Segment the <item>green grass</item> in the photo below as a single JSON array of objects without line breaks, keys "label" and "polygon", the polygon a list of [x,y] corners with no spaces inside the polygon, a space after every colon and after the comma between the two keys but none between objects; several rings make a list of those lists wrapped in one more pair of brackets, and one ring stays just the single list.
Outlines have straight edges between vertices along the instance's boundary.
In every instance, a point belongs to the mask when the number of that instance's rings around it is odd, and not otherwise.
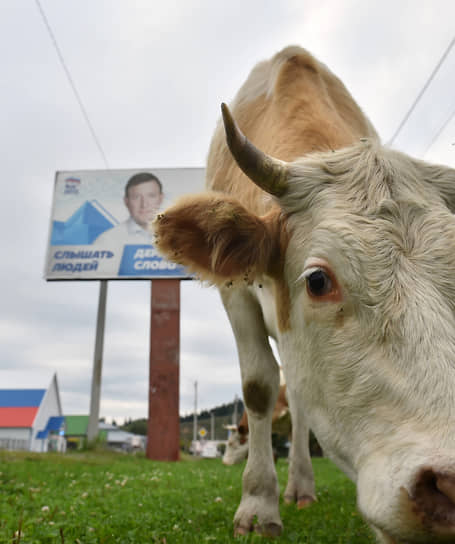
[{"label": "green grass", "polygon": [[[88,544],[113,543],[170,544],[244,542],[263,542],[268,540],[254,534],[234,539],[232,535],[232,520],[241,496],[241,476],[244,466],[224,467],[219,460],[185,460],[178,463],[153,462],[142,458],[106,453],[84,453],[61,455],[0,452],[0,542],[12,544],[35,544],[57,543]],[[306,510],[300,511],[293,505],[279,504],[284,528],[278,543],[347,544],[371,544],[375,541],[355,509],[355,490],[353,484],[326,459],[314,459],[318,502]],[[287,480],[287,463],[280,459],[277,469],[282,490]]]}]

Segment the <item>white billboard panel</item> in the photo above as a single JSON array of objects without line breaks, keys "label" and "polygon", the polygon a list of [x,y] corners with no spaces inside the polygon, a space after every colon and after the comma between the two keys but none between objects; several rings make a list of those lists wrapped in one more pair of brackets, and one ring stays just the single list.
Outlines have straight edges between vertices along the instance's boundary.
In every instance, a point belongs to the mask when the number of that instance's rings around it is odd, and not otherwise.
[{"label": "white billboard panel", "polygon": [[205,170],[201,168],[157,168],[151,169],[72,171],[56,173],[45,273],[46,280],[187,278],[191,277],[184,268],[161,257],[154,247],[152,235],[148,228],[149,223],[159,211],[165,208],[181,195],[198,192],[204,189]]}]

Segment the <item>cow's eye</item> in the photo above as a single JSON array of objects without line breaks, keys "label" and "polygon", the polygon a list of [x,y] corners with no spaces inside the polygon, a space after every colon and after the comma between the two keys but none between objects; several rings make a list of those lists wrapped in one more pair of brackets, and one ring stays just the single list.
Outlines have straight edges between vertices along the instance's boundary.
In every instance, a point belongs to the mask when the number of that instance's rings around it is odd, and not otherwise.
[{"label": "cow's eye", "polygon": [[310,272],[306,277],[306,281],[307,289],[310,295],[314,297],[322,297],[327,295],[331,293],[333,289],[333,283],[330,277],[324,270],[320,269],[315,270]]},{"label": "cow's eye", "polygon": [[305,263],[304,270],[299,279],[304,279],[306,289],[308,296],[316,302],[341,302],[344,298],[338,282],[328,263],[324,259],[316,258],[309,258]]}]

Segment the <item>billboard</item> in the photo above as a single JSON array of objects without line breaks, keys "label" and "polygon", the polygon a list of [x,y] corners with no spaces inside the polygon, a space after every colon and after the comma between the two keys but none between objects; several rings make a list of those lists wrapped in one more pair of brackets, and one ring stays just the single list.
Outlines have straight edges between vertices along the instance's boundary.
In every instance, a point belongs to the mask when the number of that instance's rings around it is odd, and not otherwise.
[{"label": "billboard", "polygon": [[165,209],[180,195],[203,191],[205,170],[201,168],[156,168],[151,169],[99,170],[56,172],[45,271],[46,280],[189,278],[190,276],[184,268],[161,257],[153,245],[153,236],[147,226],[159,211]]}]

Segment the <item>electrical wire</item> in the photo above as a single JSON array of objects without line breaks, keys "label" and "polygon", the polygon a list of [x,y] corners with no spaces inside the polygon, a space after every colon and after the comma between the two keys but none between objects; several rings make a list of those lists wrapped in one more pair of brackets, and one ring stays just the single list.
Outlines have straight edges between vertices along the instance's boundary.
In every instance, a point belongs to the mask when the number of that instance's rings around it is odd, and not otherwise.
[{"label": "electrical wire", "polygon": [[82,114],[85,120],[91,134],[105,165],[108,170],[110,169],[105,153],[99,139],[91,122],[87,111],[84,105],[80,95],[66,63],[48,19],[39,0],[35,0],[37,6],[47,30],[59,59],[67,78],[78,104]]},{"label": "electrical wire", "polygon": [[455,115],[455,108],[440,127],[440,128],[430,142],[426,147],[422,154],[422,158],[426,155],[429,150],[438,139],[452,120],[454,119]]},{"label": "electrical wire", "polygon": [[455,36],[454,36],[445,51],[441,58],[433,70],[429,77],[401,122],[397,128],[391,139],[389,140],[388,145],[392,145],[398,135],[408,120],[418,103],[439,70],[441,66],[450,52],[452,48],[455,44]]}]

